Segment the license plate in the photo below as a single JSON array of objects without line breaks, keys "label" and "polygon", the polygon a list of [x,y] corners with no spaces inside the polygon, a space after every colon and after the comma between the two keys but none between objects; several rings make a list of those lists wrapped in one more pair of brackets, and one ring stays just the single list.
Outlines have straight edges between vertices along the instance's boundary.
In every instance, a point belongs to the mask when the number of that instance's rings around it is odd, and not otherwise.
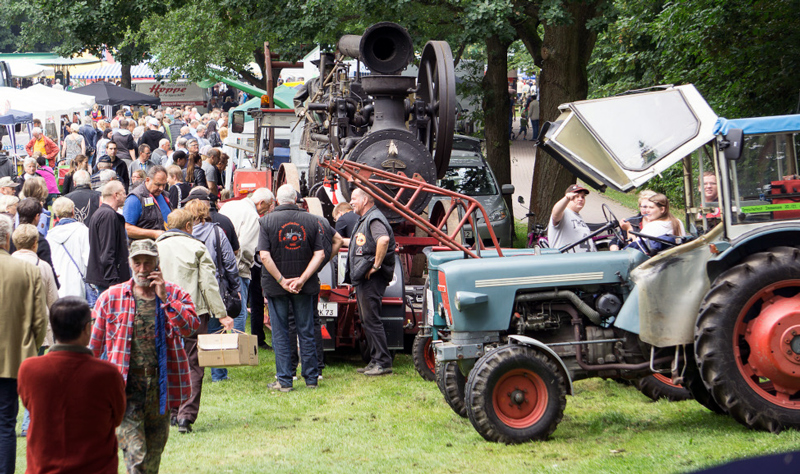
[{"label": "license plate", "polygon": [[318,304],[318,312],[320,317],[338,317],[338,304],[331,302],[324,302],[320,301]]},{"label": "license plate", "polygon": [[464,230],[464,238],[467,239],[471,239],[473,236],[472,231],[470,230]]}]

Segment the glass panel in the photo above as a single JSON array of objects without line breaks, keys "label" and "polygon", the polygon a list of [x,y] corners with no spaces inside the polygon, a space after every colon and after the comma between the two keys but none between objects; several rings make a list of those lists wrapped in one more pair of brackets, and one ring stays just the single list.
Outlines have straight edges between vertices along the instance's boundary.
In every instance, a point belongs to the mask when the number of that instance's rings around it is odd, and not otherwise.
[{"label": "glass panel", "polygon": [[636,171],[644,170],[698,134],[700,122],[678,90],[666,92],[641,94],[604,100],[574,103],[574,107],[608,148],[617,162],[625,169]]},{"label": "glass panel", "polygon": [[491,195],[498,194],[491,176],[484,167],[450,167],[446,172],[445,177],[440,180],[440,187],[445,189],[469,196]]},{"label": "glass panel", "polygon": [[797,174],[797,159],[795,134],[773,134],[771,135],[749,135],[745,137],[742,157],[735,162],[731,162],[732,220],[734,224],[800,219],[800,178]]},{"label": "glass panel", "polygon": [[591,134],[577,117],[573,117],[567,123],[557,137],[557,141],[578,157],[584,162],[594,168],[598,172],[618,186],[621,187],[630,182],[630,180]]}]

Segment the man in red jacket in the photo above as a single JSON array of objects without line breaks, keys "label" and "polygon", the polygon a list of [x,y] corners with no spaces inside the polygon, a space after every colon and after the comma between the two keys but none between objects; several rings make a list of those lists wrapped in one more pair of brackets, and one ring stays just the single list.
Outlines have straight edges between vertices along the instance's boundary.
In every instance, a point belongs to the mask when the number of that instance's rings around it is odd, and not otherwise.
[{"label": "man in red jacket", "polygon": [[90,340],[92,325],[90,308],[84,299],[70,296],[58,300],[50,309],[50,320],[56,343],[45,356],[26,359],[19,368],[18,389],[23,404],[33,413],[27,439],[27,473],[70,472],[118,473],[118,446],[115,429],[122,421],[126,409],[125,386],[122,376],[113,364],[94,358],[92,352],[86,348]]},{"label": "man in red jacket", "polygon": [[43,134],[41,128],[37,127],[32,129],[32,135],[33,137],[25,147],[26,151],[29,156],[33,156],[35,152],[41,152],[46,158],[50,167],[55,169],[55,159],[59,152],[59,148],[57,144]]}]

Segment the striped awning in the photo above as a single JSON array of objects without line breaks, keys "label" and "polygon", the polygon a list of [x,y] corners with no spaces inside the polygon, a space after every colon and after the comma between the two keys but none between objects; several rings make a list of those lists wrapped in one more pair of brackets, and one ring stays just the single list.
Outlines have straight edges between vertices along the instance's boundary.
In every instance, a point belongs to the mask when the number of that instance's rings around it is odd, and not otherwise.
[{"label": "striped awning", "polygon": [[[82,72],[71,76],[74,79],[90,80],[117,79],[121,78],[121,63],[115,63]],[[169,76],[171,71],[167,69],[161,70],[156,74],[150,67],[148,63],[144,62],[131,67],[131,75],[132,79],[153,79],[157,74],[160,78]],[[183,74],[180,78],[187,78]]]}]

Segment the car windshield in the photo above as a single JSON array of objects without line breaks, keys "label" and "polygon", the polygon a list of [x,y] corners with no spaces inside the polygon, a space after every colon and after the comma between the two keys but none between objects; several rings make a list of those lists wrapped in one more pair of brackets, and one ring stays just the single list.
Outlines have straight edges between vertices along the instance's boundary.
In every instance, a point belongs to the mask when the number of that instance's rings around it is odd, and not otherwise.
[{"label": "car windshield", "polygon": [[486,168],[482,166],[450,166],[446,172],[445,177],[440,180],[439,186],[444,189],[457,192],[469,196],[493,195],[498,193],[490,174]]},{"label": "car windshield", "polygon": [[481,153],[481,145],[480,141],[473,139],[463,137],[455,136],[453,140],[452,150],[458,150],[479,153]]}]

